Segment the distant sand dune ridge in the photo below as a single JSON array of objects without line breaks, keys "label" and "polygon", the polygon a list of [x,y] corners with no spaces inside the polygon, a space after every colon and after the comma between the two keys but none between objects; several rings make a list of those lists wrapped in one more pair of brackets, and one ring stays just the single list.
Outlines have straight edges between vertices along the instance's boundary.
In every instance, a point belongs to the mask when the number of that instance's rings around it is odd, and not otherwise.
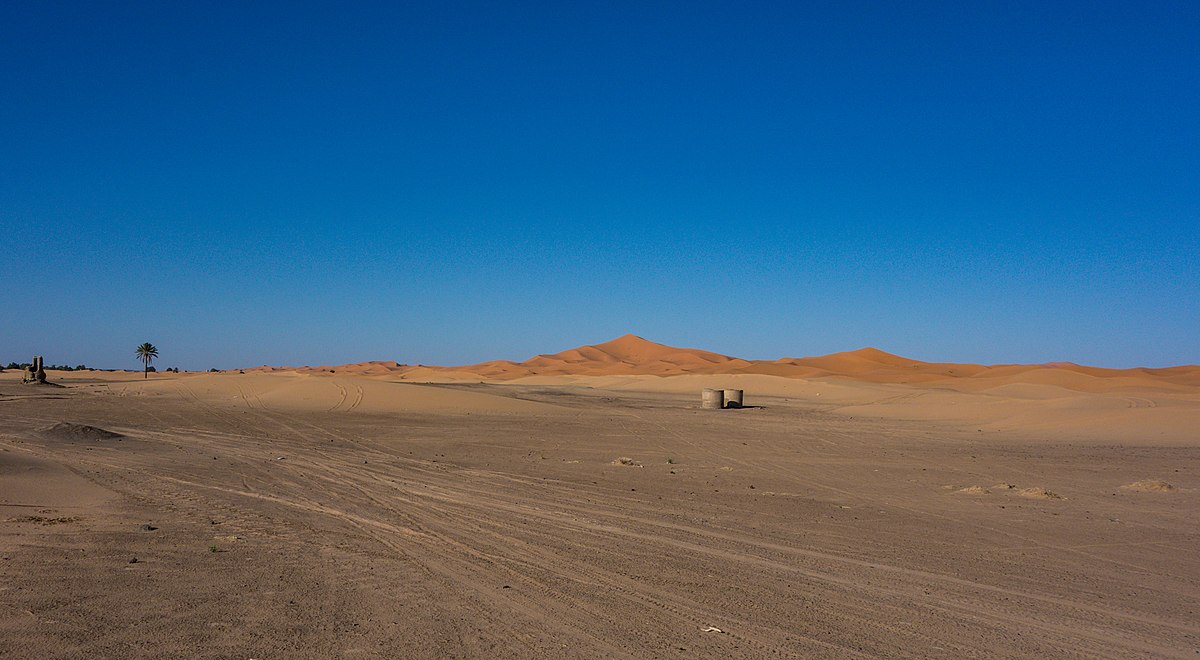
[{"label": "distant sand dune ridge", "polygon": [[297,367],[265,366],[212,374],[153,374],[145,381],[141,374],[88,372],[51,377],[100,379],[115,393],[144,395],[171,394],[216,404],[268,409],[368,413],[372,412],[437,411],[491,414],[539,413],[553,408],[552,404],[501,395],[499,390],[466,390],[452,385],[578,386],[599,389],[668,393],[697,404],[701,388],[743,388],[750,406],[767,404],[771,399],[807,403],[828,412],[845,416],[947,423],[981,433],[1010,432],[1049,434],[1064,440],[1147,444],[1194,444],[1200,427],[1200,365],[1165,368],[1106,369],[1059,362],[1036,365],[984,365],[922,362],[871,348],[816,357],[749,361],[701,349],[669,347],[631,334],[610,341],[517,361],[499,360],[454,367],[403,364],[393,361],[370,361],[353,364]]},{"label": "distant sand dune ridge", "polygon": [[988,365],[922,362],[870,348],[815,357],[747,360],[700,349],[672,347],[629,334],[601,344],[582,346],[557,353],[539,355],[524,361],[494,360],[471,365],[446,367],[402,364],[392,361],[375,361],[333,366],[303,367],[256,367],[246,372],[289,372],[315,374],[406,377],[410,379],[433,378],[456,380],[511,380],[536,376],[599,376],[760,375],[802,379],[843,378],[866,383],[944,385],[960,391],[987,391],[1014,385],[1043,385],[1082,392],[1102,392],[1151,388],[1174,392],[1200,389],[1200,365],[1159,368],[1108,369],[1063,362],[1022,365]]}]

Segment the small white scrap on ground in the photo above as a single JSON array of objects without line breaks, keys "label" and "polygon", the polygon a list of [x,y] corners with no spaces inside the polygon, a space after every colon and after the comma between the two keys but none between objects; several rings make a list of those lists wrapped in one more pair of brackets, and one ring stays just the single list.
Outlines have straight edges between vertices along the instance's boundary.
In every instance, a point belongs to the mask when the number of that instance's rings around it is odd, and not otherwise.
[{"label": "small white scrap on ground", "polygon": [[712,626],[708,626],[700,630],[703,632],[707,632],[724,633],[724,631],[719,628]]}]

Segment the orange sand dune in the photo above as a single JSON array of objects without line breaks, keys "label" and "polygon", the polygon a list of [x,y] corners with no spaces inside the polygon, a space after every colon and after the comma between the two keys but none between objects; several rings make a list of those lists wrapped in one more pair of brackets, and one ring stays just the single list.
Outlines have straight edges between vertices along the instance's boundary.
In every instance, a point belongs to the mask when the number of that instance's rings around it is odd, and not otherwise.
[{"label": "orange sand dune", "polygon": [[[380,413],[439,412],[499,415],[551,413],[554,407],[547,402],[525,400],[518,395],[521,386],[569,386],[673,396],[692,403],[701,387],[744,388],[752,405],[802,404],[842,416],[949,423],[978,432],[1052,433],[1056,437],[1100,442],[1194,444],[1200,423],[1200,366],[1159,369],[1104,369],[1065,363],[1034,365],[981,365],[921,362],[870,348],[818,357],[749,361],[698,349],[676,348],[628,335],[609,342],[535,357],[522,362],[495,361],[461,367],[411,366],[385,360],[344,365],[291,368],[262,367],[214,374],[151,374],[147,380],[137,373],[74,372],[61,378],[116,395],[179,398],[219,409],[234,408],[313,413],[334,412]],[[518,388],[469,388],[478,383],[511,384]],[[20,380],[19,371],[0,373],[0,382]]]},{"label": "orange sand dune", "polygon": [[495,360],[467,366],[447,367],[399,364],[392,361],[375,361],[335,366],[301,367],[256,367],[245,372],[285,372],[323,376],[362,376],[423,382],[508,381],[538,376],[670,376],[726,374],[760,375],[796,379],[848,379],[863,383],[902,384],[978,392],[1015,384],[1047,385],[1073,391],[1095,393],[1150,389],[1166,392],[1191,390],[1200,386],[1200,365],[1161,368],[1108,369],[1063,362],[1040,364],[989,365],[922,362],[870,348],[821,356],[772,360],[746,360],[699,349],[671,347],[628,334],[611,341],[537,356],[524,361]]},{"label": "orange sand dune", "polygon": [[[1159,368],[1107,369],[1067,363],[986,365],[924,362],[869,348],[821,356],[770,360],[746,360],[699,349],[672,347],[629,334],[607,342],[536,356],[524,361],[495,360],[472,365],[449,367],[400,364],[394,361],[373,361],[340,365],[289,367],[266,366],[237,370],[247,374],[297,374],[321,377],[352,376],[415,382],[460,382],[503,381],[552,376],[577,377],[720,375],[762,375],[789,379],[848,380],[860,383],[908,385],[971,392],[988,392],[1011,385],[1039,385],[1077,392],[1118,394],[1138,390],[1185,393],[1200,389],[1200,365]],[[134,380],[142,375],[130,372],[121,376]]]},{"label": "orange sand dune", "polygon": [[[985,365],[922,362],[871,348],[816,357],[750,361],[698,349],[677,348],[653,342],[630,334],[608,342],[535,357],[524,362],[494,361],[460,367],[396,367],[394,373],[410,378],[421,376],[432,378],[506,380],[539,376],[617,376],[632,375],[667,376],[715,374],[753,374],[793,378],[846,378],[864,382],[938,386],[965,391],[977,391],[1018,383],[1051,385],[1077,391],[1099,392],[1150,387],[1166,390],[1200,388],[1200,365],[1155,369],[1108,369],[1061,363],[1034,365]],[[354,371],[362,365],[347,365],[336,369]]]},{"label": "orange sand dune", "polygon": [[543,354],[519,363],[508,361],[493,361],[462,368],[466,371],[493,378],[509,378],[533,375],[601,375],[646,374],[663,376],[712,371],[716,369],[727,371],[751,364],[746,361],[703,350],[671,347],[628,334],[611,341],[593,346],[584,346],[554,354]]}]

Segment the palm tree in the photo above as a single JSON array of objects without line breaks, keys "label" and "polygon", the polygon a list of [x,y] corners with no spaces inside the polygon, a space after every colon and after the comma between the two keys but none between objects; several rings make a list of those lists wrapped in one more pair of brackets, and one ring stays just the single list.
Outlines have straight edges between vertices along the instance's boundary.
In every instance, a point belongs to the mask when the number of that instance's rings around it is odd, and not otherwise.
[{"label": "palm tree", "polygon": [[148,378],[148,372],[150,367],[150,363],[158,356],[157,348],[147,341],[136,348],[135,353],[136,357],[142,360],[145,366],[144,374],[144,378]]}]

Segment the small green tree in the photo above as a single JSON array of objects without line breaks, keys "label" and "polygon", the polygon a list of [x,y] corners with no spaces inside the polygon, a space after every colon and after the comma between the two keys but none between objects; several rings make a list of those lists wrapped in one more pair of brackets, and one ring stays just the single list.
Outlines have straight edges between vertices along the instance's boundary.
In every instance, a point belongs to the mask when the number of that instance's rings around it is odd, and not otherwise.
[{"label": "small green tree", "polygon": [[149,342],[146,342],[136,348],[135,353],[136,357],[144,362],[144,378],[148,378],[148,374],[150,369],[150,364],[158,355],[157,348]]}]

